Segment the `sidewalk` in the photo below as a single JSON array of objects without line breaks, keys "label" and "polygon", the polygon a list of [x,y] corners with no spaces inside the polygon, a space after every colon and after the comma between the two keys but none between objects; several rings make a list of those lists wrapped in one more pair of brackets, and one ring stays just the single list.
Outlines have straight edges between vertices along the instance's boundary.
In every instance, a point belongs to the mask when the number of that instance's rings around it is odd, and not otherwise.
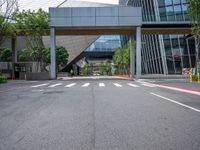
[{"label": "sidewalk", "polygon": [[128,79],[126,80],[131,79],[127,76],[74,76],[72,77],[58,77],[57,80],[76,80],[91,79]]}]

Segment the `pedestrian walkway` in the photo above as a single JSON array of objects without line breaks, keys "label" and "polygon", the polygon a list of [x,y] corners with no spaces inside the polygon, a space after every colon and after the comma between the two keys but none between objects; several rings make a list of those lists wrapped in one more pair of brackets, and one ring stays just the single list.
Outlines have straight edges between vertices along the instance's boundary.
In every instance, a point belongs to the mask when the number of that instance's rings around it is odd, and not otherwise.
[{"label": "pedestrian walkway", "polygon": [[54,84],[46,83],[40,84],[31,86],[31,88],[37,88],[42,87],[55,88],[62,87],[67,88],[78,87],[78,86],[83,88],[87,88],[91,86],[103,87],[107,87],[109,84],[109,86],[112,85],[113,87],[122,88],[126,86],[134,88],[138,88],[142,86],[151,87],[151,88],[156,87],[154,84],[146,83],[135,84],[131,83],[119,83],[115,82],[111,83],[102,83],[104,82],[96,83],[92,83],[92,84],[88,82],[84,83],[79,83],[73,82],[75,83],[71,82],[73,83],[66,83],[68,84],[62,83],[52,83]]}]

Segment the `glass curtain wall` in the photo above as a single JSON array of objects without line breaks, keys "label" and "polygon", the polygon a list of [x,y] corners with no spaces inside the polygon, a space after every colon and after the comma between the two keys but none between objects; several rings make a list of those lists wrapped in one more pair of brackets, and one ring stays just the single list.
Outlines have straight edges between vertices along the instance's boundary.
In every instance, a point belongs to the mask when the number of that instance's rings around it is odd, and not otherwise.
[{"label": "glass curtain wall", "polygon": [[[165,51],[166,61],[167,62],[168,74],[181,74],[182,72],[182,68],[189,68],[194,67],[193,59],[195,59],[195,54],[191,48],[190,49],[191,46],[188,47],[187,40],[186,42],[186,37],[183,35],[163,35],[163,39]],[[158,5],[160,16],[160,21],[189,21],[188,12],[188,1],[186,0],[158,0]],[[190,46],[192,44],[191,40],[190,42]]]},{"label": "glass curtain wall", "polygon": [[103,35],[105,36],[100,36],[91,46],[86,49],[86,52],[111,52],[115,50],[116,49],[121,47],[121,43],[120,36],[118,35]]},{"label": "glass curtain wall", "polygon": [[[185,35],[143,35],[142,38],[143,43],[142,50],[142,74],[182,74],[182,68],[189,68],[194,67],[195,58],[194,45],[194,40],[192,39],[187,42]],[[136,6],[142,6],[143,14],[142,12],[143,21],[153,22],[156,21],[189,21],[188,12],[188,0],[129,0],[127,5]]]}]

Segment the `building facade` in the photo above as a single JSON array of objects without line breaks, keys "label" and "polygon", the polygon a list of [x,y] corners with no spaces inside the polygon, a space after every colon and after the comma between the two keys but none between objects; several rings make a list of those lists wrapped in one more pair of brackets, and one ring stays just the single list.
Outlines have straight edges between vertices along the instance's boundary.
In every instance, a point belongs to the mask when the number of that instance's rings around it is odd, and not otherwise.
[{"label": "building facade", "polygon": [[[143,43],[142,50],[142,74],[181,74],[183,68],[194,68],[195,64],[195,44],[193,39],[188,40],[186,35],[143,35],[142,38]],[[125,0],[120,0],[119,3],[121,4],[133,6],[138,6],[142,7],[142,13],[143,22],[158,22],[162,21],[166,22],[185,22],[189,21],[188,12],[188,0]],[[123,39],[128,39],[124,37]]]}]

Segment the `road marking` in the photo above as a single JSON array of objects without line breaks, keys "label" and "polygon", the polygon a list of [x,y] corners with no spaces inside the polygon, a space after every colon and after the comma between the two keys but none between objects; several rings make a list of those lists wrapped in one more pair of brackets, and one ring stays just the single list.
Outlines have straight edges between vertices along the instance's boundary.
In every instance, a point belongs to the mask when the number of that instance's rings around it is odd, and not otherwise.
[{"label": "road marking", "polygon": [[130,86],[134,87],[138,87],[140,86],[130,83],[127,84]]},{"label": "road marking", "polygon": [[149,93],[151,94],[158,97],[166,100],[174,103],[184,107],[188,108],[197,112],[200,112],[200,110],[187,105],[181,103],[171,99],[164,97],[154,93]]},{"label": "road marking", "polygon": [[112,83],[117,87],[121,87],[123,86],[117,83]]},{"label": "road marking", "polygon": [[90,83],[86,83],[81,86],[83,87],[87,87],[91,84]]},{"label": "road marking", "polygon": [[41,84],[32,86],[30,87],[36,88],[37,87],[41,87],[49,84],[47,83],[43,84]]},{"label": "road marking", "polygon": [[105,87],[105,84],[103,83],[99,83],[99,87]]},{"label": "road marking", "polygon": [[[181,88],[170,86],[158,84],[151,84],[152,85],[156,86],[154,87],[159,87],[163,88],[177,91],[182,92],[189,93],[190,94],[199,95],[200,97],[200,92],[199,91],[184,89],[185,88]],[[136,81],[143,84],[149,84],[151,83],[146,82]]]},{"label": "road marking", "polygon": [[75,83],[74,83],[64,86],[68,88],[73,86],[77,84]]},{"label": "road marking", "polygon": [[45,90],[32,90],[32,92],[43,92]]},{"label": "road marking", "polygon": [[64,83],[57,83],[59,84],[55,84],[48,87],[52,87],[51,88],[62,85]]},{"label": "road marking", "polygon": [[146,83],[144,85],[144,83],[141,85],[148,87],[155,87],[157,86],[152,84]]},{"label": "road marking", "polygon": [[193,94],[198,95],[200,96],[200,92],[196,91],[195,91],[184,89],[173,87],[171,87],[163,85],[158,85],[156,86],[168,89],[177,91],[182,92]]}]

